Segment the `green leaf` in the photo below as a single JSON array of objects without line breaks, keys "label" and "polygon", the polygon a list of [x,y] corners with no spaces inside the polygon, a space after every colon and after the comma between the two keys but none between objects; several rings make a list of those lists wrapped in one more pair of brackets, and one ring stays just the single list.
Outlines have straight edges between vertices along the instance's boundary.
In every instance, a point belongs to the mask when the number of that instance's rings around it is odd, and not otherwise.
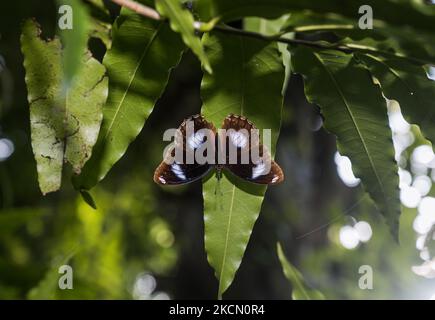
[{"label": "green leaf", "polygon": [[[244,18],[244,29],[248,31],[260,33],[266,35],[274,35],[279,34],[283,25],[288,19],[288,14],[281,17],[273,20],[269,20],[255,17]],[[290,59],[291,59],[287,44],[283,43],[278,43],[278,48],[281,54],[283,64],[285,68],[285,79],[282,90],[283,96],[286,90],[288,81],[290,77],[291,68]],[[294,37],[288,34],[284,36],[288,38]]]},{"label": "green leaf", "polygon": [[88,35],[90,27],[90,17],[86,7],[80,0],[57,0],[58,7],[65,5],[71,6],[72,12],[72,29],[58,29],[64,49],[62,57],[63,61],[65,87],[69,87],[71,84],[74,76],[79,72],[82,65],[82,55],[86,52],[87,48]]},{"label": "green leaf", "polygon": [[107,8],[105,7],[104,0],[84,0],[89,10],[91,16],[89,29],[88,36],[91,37],[100,39],[108,50],[111,46],[111,30],[112,20],[109,12]]},{"label": "green leaf", "polygon": [[202,46],[200,38],[195,34],[194,19],[190,11],[184,8],[182,2],[178,0],[156,0],[156,7],[161,15],[168,18],[171,27],[175,32],[179,32],[185,44],[194,52],[201,62],[204,68],[207,72],[212,73],[212,70],[210,64]]},{"label": "green leaf", "polygon": [[[253,16],[267,18],[276,18],[286,14],[307,10],[320,13],[330,12],[337,13],[352,19],[357,19],[361,16],[358,12],[359,7],[363,5],[371,5],[375,18],[400,26],[409,25],[430,31],[434,31],[433,16],[433,11],[417,9],[410,1],[382,0],[347,0],[344,6],[342,0],[331,0],[327,1],[311,0],[202,0],[195,2],[195,9],[203,21],[207,21],[215,17],[219,17],[224,21],[236,20],[245,17]],[[426,5],[426,9],[431,8]]]},{"label": "green leaf", "polygon": [[389,25],[382,21],[374,20],[374,29],[360,29],[358,25],[358,20],[331,13],[317,13],[309,11],[292,13],[282,28],[283,32],[313,33],[317,34],[320,32],[332,32],[341,38],[339,42],[360,50],[370,50],[378,56],[396,56],[406,59],[411,59],[413,63],[426,64],[435,64],[435,49],[430,46],[432,36],[420,31],[409,27]]},{"label": "green leaf", "polygon": [[333,13],[318,13],[307,10],[292,13],[285,23],[282,27],[282,32],[297,32],[301,33],[316,32],[335,32],[338,36],[351,37],[354,39],[362,39],[366,37],[370,37],[384,39],[384,36],[380,35],[379,30],[386,24],[376,20],[373,21],[374,29],[360,29],[358,25],[358,20],[349,18]]},{"label": "green leaf", "polygon": [[96,204],[91,194],[86,190],[81,190],[80,193],[84,202],[85,202],[91,207],[96,210],[97,208]]},{"label": "green leaf", "polygon": [[26,82],[28,93],[28,99],[30,107],[31,134],[32,146],[37,167],[39,185],[43,194],[57,190],[61,184],[61,176],[63,161],[64,142],[62,138],[65,136],[62,121],[64,112],[60,96],[62,79],[61,50],[61,42],[57,39],[47,42],[40,39],[40,31],[35,21],[29,20],[24,24],[21,39],[21,46],[24,57],[24,65],[26,72]]},{"label": "green leaf", "polygon": [[77,189],[90,189],[100,181],[117,161],[123,156],[129,145],[136,137],[143,127],[146,120],[151,113],[157,100],[162,94],[168,80],[170,70],[177,65],[185,48],[177,34],[170,30],[168,24],[163,21],[153,21],[142,17],[126,9],[122,9],[121,14],[117,19],[113,28],[113,42],[112,47],[105,56],[104,61],[109,77],[109,94],[107,103],[103,110],[103,122],[98,139],[91,158],[84,167],[81,175],[73,177],[73,183]]},{"label": "green leaf", "polygon": [[65,97],[66,109],[65,120],[66,118],[66,137],[65,160],[71,164],[75,173],[80,173],[81,169],[92,154],[92,149],[97,140],[102,118],[102,109],[108,94],[107,90],[108,80],[105,74],[105,68],[99,62],[88,55],[82,56],[82,68],[75,78]]},{"label": "green leaf", "polygon": [[433,124],[435,114],[433,108],[435,101],[435,82],[429,79],[423,67],[407,64],[402,61],[395,59],[384,59],[369,55],[358,54],[357,57],[366,64],[370,71],[380,82],[384,95],[389,99],[398,101],[402,112],[409,122],[419,125],[423,133],[431,142],[435,143],[435,128]]},{"label": "green leaf", "polygon": [[63,163],[65,160],[71,164],[75,172],[79,172],[91,154],[92,148],[97,138],[102,117],[101,110],[107,96],[107,79],[105,75],[105,69],[99,62],[88,55],[82,55],[82,62],[83,66],[67,90],[63,87],[62,54],[60,41],[56,37],[53,41],[46,42],[40,38],[40,29],[35,21],[29,20],[24,25],[21,40],[26,76],[30,113],[32,146],[37,166],[39,186],[43,194],[54,191],[60,188]]},{"label": "green leaf", "polygon": [[[203,40],[212,66],[215,71],[213,75],[205,74],[201,86],[201,94],[204,104],[202,110],[203,115],[219,128],[223,120],[229,113],[233,113],[246,116],[261,130],[267,128],[272,129],[272,147],[274,148],[279,132],[280,126],[282,102],[281,90],[284,72],[277,48],[275,43],[269,43],[255,39],[211,33],[204,36]],[[209,263],[214,269],[219,282],[218,294],[220,298],[224,291],[229,287],[240,264],[254,225],[260,211],[266,188],[243,181],[225,171],[218,188],[216,179],[210,179],[203,184],[205,235],[205,245]]]},{"label": "green leaf", "polygon": [[106,49],[110,49],[112,41],[110,34],[111,34],[111,24],[106,23],[102,22],[97,19],[93,18],[91,22],[91,26],[89,34],[89,37],[100,39],[104,44],[106,48]]},{"label": "green leaf", "polygon": [[386,102],[381,93],[379,86],[375,85],[366,69],[356,63],[352,56],[340,52],[332,51],[317,52],[306,48],[301,47],[293,50],[292,61],[293,70],[303,76],[305,85],[305,93],[308,100],[312,103],[319,105],[325,118],[324,126],[330,132],[337,136],[337,143],[340,153],[349,157],[352,161],[356,176],[360,177],[366,189],[385,218],[396,240],[398,236],[400,205],[398,197],[398,184],[397,165],[394,159],[394,151],[387,116]]},{"label": "green leaf", "polygon": [[281,245],[277,242],[277,251],[280,262],[285,276],[291,282],[292,286],[292,300],[324,300],[325,298],[323,294],[320,291],[309,288],[306,284],[303,276],[298,269],[293,266],[286,258],[282,249]]}]

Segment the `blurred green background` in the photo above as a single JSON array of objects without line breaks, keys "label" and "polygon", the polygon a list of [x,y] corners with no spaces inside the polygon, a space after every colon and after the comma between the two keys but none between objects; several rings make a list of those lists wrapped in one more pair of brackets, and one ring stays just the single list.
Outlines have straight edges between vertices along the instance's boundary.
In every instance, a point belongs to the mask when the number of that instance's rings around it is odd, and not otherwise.
[{"label": "blurred green background", "polygon": [[[45,37],[53,37],[57,20],[57,9],[53,0],[18,0],[0,3],[0,299],[216,299],[217,283],[204,251],[201,184],[197,183],[179,188],[163,189],[153,183],[152,174],[159,162],[165,145],[161,138],[164,130],[177,126],[186,117],[200,111],[199,88],[201,77],[199,64],[190,52],[185,55],[179,67],[172,73],[167,90],[158,103],[140,135],[102,183],[92,190],[98,209],[93,211],[68,183],[71,173],[66,171],[61,192],[41,196],[36,179],[36,165],[31,151],[28,107],[19,40],[21,25],[25,18],[35,17],[42,26]],[[269,189],[242,263],[233,283],[224,295],[225,299],[291,299],[292,286],[284,276],[276,252],[276,242],[280,241],[288,258],[301,272],[310,286],[319,290],[329,299],[435,299],[435,267],[433,239],[435,218],[435,190],[432,186],[435,156],[417,128],[406,123],[401,116],[397,104],[389,103],[391,125],[400,166],[402,213],[399,245],[394,242],[384,222],[352,174],[349,160],[336,154],[335,138],[324,131],[317,107],[309,105],[304,98],[302,80],[292,75],[286,94],[283,123],[276,158],[285,171],[286,179],[283,184]],[[58,289],[59,265],[70,264],[74,271],[74,290]],[[359,267],[367,264],[373,268],[373,290],[359,289]],[[97,39],[91,39],[89,45],[94,55],[101,61],[105,51],[104,45]]]}]

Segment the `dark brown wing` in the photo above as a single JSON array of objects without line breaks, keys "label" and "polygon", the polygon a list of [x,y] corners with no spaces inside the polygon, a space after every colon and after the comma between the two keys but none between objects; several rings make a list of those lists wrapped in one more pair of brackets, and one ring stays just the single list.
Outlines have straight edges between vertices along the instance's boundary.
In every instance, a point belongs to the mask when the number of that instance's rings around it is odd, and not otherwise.
[{"label": "dark brown wing", "polygon": [[[195,152],[200,148],[208,141],[211,148],[206,149],[205,154],[211,152],[214,160],[216,132],[215,127],[200,115],[194,115],[184,120],[178,129],[175,137],[173,146],[167,151],[162,162],[155,171],[154,176],[154,180],[157,184],[168,185],[177,185],[189,183],[205,176],[214,165],[209,163],[197,163],[195,156]],[[177,149],[179,153],[177,158]]]},{"label": "dark brown wing", "polygon": [[[230,114],[224,120],[222,127],[226,131],[225,135],[220,134],[219,141],[219,152],[225,153],[226,162],[222,165],[231,171],[235,175],[248,181],[259,184],[276,184],[284,181],[284,175],[282,170],[278,164],[272,160],[269,150],[261,143],[258,129],[246,117]],[[230,155],[231,148],[237,150],[236,157]],[[222,147],[225,143],[225,151],[222,151]]]}]

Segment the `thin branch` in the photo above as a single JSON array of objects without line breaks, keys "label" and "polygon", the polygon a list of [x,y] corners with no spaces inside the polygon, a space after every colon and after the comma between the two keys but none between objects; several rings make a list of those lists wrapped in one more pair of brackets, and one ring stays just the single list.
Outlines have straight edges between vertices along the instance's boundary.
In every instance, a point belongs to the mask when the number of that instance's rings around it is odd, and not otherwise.
[{"label": "thin branch", "polygon": [[300,39],[291,39],[279,36],[270,36],[244,30],[233,28],[227,26],[221,25],[216,25],[212,30],[218,31],[224,33],[232,34],[254,38],[266,41],[273,41],[290,44],[297,45],[301,45],[323,49],[337,50],[342,51],[346,53],[351,53],[353,50],[344,45],[340,45],[309,41]]},{"label": "thin branch", "polygon": [[130,0],[110,0],[113,2],[123,7],[125,7],[141,15],[154,20],[161,20],[161,17],[159,13],[155,10],[149,7],[134,1]]},{"label": "thin branch", "polygon": [[[272,41],[290,44],[293,45],[302,45],[323,50],[337,50],[346,53],[351,53],[355,52],[368,53],[407,60],[412,63],[421,65],[424,64],[432,64],[432,62],[416,58],[406,56],[399,53],[384,51],[378,49],[357,44],[334,44],[322,42],[315,42],[307,40],[297,39],[291,39],[283,37],[280,35],[274,35],[270,36],[258,33],[234,28],[224,25],[215,25],[212,30],[223,33],[237,35],[254,38],[266,41]],[[151,8],[131,0],[110,0],[119,5],[127,8],[145,17],[155,20],[161,20],[163,19],[157,11]],[[195,20],[194,25],[196,30],[201,31],[201,26],[205,24]]]}]

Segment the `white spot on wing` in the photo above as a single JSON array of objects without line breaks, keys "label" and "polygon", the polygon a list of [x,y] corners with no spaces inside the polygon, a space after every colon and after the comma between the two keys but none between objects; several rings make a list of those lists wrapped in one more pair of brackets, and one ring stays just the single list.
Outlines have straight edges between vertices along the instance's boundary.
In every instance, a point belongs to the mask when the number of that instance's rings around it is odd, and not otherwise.
[{"label": "white spot on wing", "polygon": [[159,181],[163,184],[166,184],[166,180],[162,177],[160,177],[162,176],[158,177]]},{"label": "white spot on wing", "polygon": [[194,150],[199,148],[204,142],[204,138],[205,136],[204,132],[199,131],[189,137],[187,141],[187,145],[192,149]]},{"label": "white spot on wing", "polygon": [[256,178],[265,174],[266,166],[264,162],[260,162],[253,167],[252,172],[252,179],[256,179]]},{"label": "white spot on wing", "polygon": [[242,133],[238,131],[231,131],[230,133],[230,137],[231,141],[236,147],[240,148],[244,148],[246,147],[248,143],[248,139],[245,134]]},{"label": "white spot on wing", "polygon": [[183,180],[187,179],[180,165],[176,163],[173,163],[171,166],[171,171],[179,178]]}]

